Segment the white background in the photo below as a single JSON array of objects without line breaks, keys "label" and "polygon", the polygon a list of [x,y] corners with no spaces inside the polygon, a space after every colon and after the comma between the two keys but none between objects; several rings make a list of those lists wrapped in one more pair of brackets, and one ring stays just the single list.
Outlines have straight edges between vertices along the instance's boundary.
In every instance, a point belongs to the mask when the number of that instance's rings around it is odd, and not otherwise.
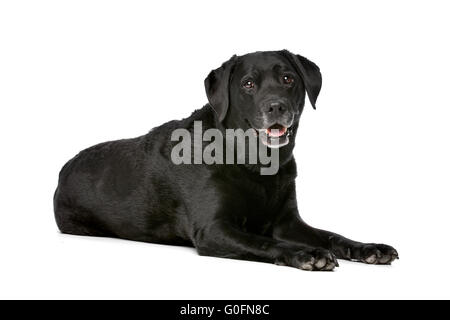
[{"label": "white background", "polygon": [[[126,298],[241,299],[362,298],[450,298],[449,289],[450,156],[449,39],[449,4],[445,1],[192,1],[2,1],[0,5],[0,127],[1,147],[0,170],[0,298]],[[187,116],[206,102],[202,79],[233,54],[284,48],[308,57],[320,66],[324,80],[316,111],[306,105],[295,151],[299,169],[298,196],[303,218],[314,226],[332,230],[361,241],[389,243],[397,248],[401,258],[391,266],[375,266],[344,262],[333,273],[312,273],[274,265],[197,256],[193,249],[102,238],[77,237],[59,234],[53,219],[52,199],[61,166],[80,150],[103,141],[137,136],[166,121]]]}]

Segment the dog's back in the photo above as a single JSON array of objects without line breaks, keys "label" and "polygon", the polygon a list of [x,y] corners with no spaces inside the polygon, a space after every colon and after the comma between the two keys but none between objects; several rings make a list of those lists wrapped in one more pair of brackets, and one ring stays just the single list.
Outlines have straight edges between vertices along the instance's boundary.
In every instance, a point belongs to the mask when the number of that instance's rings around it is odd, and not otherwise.
[{"label": "dog's back", "polygon": [[[170,153],[175,142],[170,141],[173,130],[179,128],[192,130],[194,121],[202,118],[205,124],[210,122],[213,116],[211,108],[206,106],[185,119],[171,121],[153,129],[147,134],[137,138],[106,142],[91,147],[82,151],[66,163],[60,172],[58,185],[54,197],[55,218],[59,229],[64,233],[79,235],[117,237],[131,240],[180,245],[192,245],[187,215],[187,202],[182,196],[192,192],[195,184],[204,185],[199,181],[206,177],[204,168],[198,166],[174,165],[170,159]],[[191,179],[182,179],[187,175],[196,177]],[[196,197],[191,196],[193,202],[197,201]]]}]

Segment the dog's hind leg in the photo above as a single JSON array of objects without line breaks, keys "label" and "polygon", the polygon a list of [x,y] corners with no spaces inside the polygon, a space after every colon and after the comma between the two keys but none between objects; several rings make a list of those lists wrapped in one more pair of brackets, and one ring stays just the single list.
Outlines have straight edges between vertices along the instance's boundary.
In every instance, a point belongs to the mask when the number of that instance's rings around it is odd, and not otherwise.
[{"label": "dog's hind leg", "polygon": [[67,234],[90,236],[107,237],[113,237],[116,236],[106,229],[99,221],[95,221],[93,214],[87,210],[81,208],[69,206],[59,203],[55,203],[55,217],[57,225],[60,231]]}]

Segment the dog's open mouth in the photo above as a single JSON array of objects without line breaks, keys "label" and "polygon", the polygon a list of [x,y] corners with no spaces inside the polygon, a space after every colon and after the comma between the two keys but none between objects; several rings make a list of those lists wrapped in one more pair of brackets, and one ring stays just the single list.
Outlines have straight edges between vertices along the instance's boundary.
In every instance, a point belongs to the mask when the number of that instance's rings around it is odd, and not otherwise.
[{"label": "dog's open mouth", "polygon": [[266,129],[265,130],[265,134],[271,138],[279,138],[284,136],[287,132],[288,128],[278,124],[276,124]]},{"label": "dog's open mouth", "polygon": [[258,136],[261,140],[262,143],[268,147],[273,148],[279,148],[288,144],[289,142],[289,137],[292,132],[291,127],[286,127],[280,124],[276,124],[264,129],[256,129],[252,127],[249,121],[247,121],[248,123]]}]

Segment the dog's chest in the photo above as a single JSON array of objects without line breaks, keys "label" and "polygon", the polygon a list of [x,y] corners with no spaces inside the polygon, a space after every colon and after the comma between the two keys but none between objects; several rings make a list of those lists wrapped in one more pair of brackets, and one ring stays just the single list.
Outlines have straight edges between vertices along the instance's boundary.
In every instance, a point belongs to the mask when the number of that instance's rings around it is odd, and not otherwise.
[{"label": "dog's chest", "polygon": [[270,231],[282,208],[286,196],[284,183],[278,179],[275,178],[270,181],[265,182],[248,180],[242,181],[235,186],[233,194],[229,201],[232,201],[234,223],[242,230],[247,232],[251,232],[259,234],[266,234]]}]

